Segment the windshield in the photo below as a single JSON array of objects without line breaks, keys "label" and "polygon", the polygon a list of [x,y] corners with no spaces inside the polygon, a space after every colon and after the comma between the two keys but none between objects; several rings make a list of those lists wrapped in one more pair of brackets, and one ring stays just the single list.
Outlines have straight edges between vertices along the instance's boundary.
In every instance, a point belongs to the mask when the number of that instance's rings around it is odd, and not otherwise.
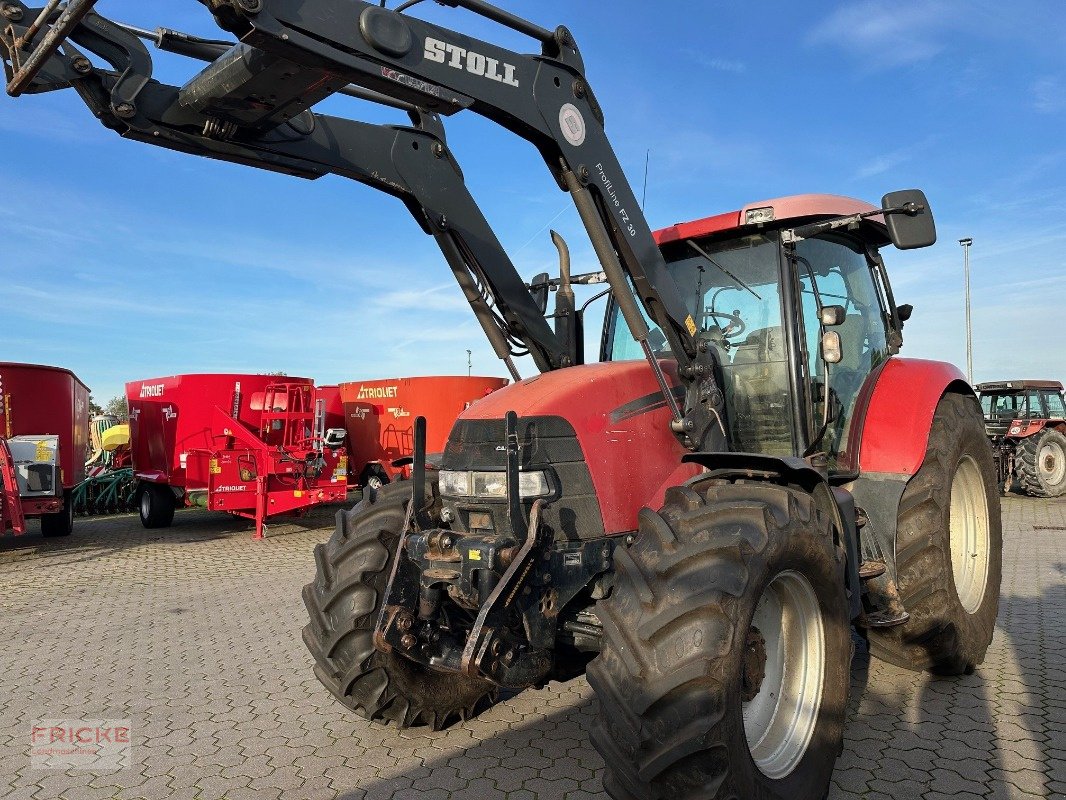
[{"label": "windshield", "polygon": [[[667,259],[668,268],[698,327],[697,335],[714,349],[721,367],[732,446],[735,451],[780,455],[793,455],[792,418],[785,343],[781,325],[780,260],[777,239],[757,235],[710,244],[688,245]],[[631,360],[643,357],[641,349],[632,339],[621,315],[614,311],[609,334],[608,355],[611,360]],[[652,346],[660,354],[670,354],[664,335],[653,326]]]},{"label": "windshield", "polygon": [[1030,408],[1029,397],[1030,393],[1024,394],[986,394],[981,399],[986,418],[1003,420],[1032,418],[1040,415],[1039,401],[1034,402]]}]

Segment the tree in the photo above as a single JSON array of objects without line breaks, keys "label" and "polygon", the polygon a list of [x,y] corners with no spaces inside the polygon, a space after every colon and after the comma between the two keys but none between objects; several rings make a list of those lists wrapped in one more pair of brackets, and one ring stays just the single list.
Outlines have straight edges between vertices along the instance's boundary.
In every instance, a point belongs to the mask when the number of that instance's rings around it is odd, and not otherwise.
[{"label": "tree", "polygon": [[113,415],[123,422],[128,421],[128,410],[126,398],[120,395],[112,398],[107,402],[104,408],[104,413]]},{"label": "tree", "polygon": [[90,396],[88,402],[88,408],[90,417],[96,416],[104,413],[104,409],[97,403],[91,395]]}]

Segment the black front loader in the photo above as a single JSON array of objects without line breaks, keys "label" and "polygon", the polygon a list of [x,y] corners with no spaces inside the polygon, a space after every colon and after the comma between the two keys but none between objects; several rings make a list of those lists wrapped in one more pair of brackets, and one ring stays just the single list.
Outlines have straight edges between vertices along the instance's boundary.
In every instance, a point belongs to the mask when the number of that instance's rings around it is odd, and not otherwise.
[{"label": "black front loader", "polygon": [[[439,117],[469,108],[533,143],[561,188],[570,192],[630,330],[642,347],[672,408],[674,433],[690,449],[725,450],[723,395],[715,383],[714,354],[695,337],[695,327],[603,129],[603,114],[584,75],[583,61],[573,37],[563,26],[551,32],[478,0],[449,1],[537,39],[541,55],[524,55],[368,3],[349,0],[202,0],[222,27],[239,37],[236,43],[200,39],[164,29],[145,31],[112,22],[91,11],[95,0],[33,8],[13,0],[1,6],[8,23],[3,34],[9,94],[73,87],[103,124],[128,139],[308,178],[331,173],[354,179],[402,199],[423,229],[434,236],[496,352],[516,377],[512,356],[529,354],[542,372],[573,365],[581,359],[574,324],[558,320],[553,330],[469,192],[447,146]],[[374,125],[311,112],[313,105],[338,92],[402,108],[412,116],[412,128]],[[141,37],[157,46],[210,64],[181,88],[152,81],[152,61]],[[649,330],[633,296],[634,289],[647,314],[666,335],[688,391],[679,409],[648,343]],[[79,47],[107,62],[99,67]]]}]

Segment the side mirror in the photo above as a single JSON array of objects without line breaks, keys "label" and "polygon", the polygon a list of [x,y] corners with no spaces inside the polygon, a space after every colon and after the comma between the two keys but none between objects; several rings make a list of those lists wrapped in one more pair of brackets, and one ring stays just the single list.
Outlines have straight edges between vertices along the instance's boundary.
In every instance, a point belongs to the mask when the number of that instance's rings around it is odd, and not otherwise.
[{"label": "side mirror", "polygon": [[911,304],[897,305],[897,317],[901,322],[905,322],[911,318],[913,311],[913,307]]},{"label": "side mirror", "polygon": [[822,306],[819,313],[820,321],[821,325],[827,327],[837,326],[843,323],[846,316],[846,312],[843,306],[837,305],[830,305],[826,306]]},{"label": "side mirror", "polygon": [[343,428],[330,428],[325,432],[324,442],[325,446],[331,449],[337,449],[343,446],[346,436],[346,430]]},{"label": "side mirror", "polygon": [[821,354],[824,361],[829,364],[836,364],[840,362],[843,356],[841,339],[839,333],[835,331],[828,331],[822,335],[821,344]]},{"label": "side mirror", "polygon": [[541,314],[545,314],[547,309],[549,290],[549,277],[548,273],[540,273],[533,278],[529,285],[529,289],[535,303]]},{"label": "side mirror", "polygon": [[934,244],[936,240],[935,222],[927,200],[922,190],[914,189],[894,192],[884,195],[882,202],[882,206],[889,235],[894,245],[899,249],[904,250],[921,248]]}]

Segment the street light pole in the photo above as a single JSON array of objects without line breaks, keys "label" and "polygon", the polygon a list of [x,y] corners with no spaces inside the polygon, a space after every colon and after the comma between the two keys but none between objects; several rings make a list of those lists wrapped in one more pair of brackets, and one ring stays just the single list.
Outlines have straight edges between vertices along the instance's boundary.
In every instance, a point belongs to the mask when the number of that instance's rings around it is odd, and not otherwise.
[{"label": "street light pole", "polygon": [[967,379],[972,385],[973,381],[972,356],[971,302],[970,295],[970,275],[969,258],[970,248],[973,242],[972,238],[968,237],[958,240],[964,251],[965,304],[966,348],[967,370]]}]

